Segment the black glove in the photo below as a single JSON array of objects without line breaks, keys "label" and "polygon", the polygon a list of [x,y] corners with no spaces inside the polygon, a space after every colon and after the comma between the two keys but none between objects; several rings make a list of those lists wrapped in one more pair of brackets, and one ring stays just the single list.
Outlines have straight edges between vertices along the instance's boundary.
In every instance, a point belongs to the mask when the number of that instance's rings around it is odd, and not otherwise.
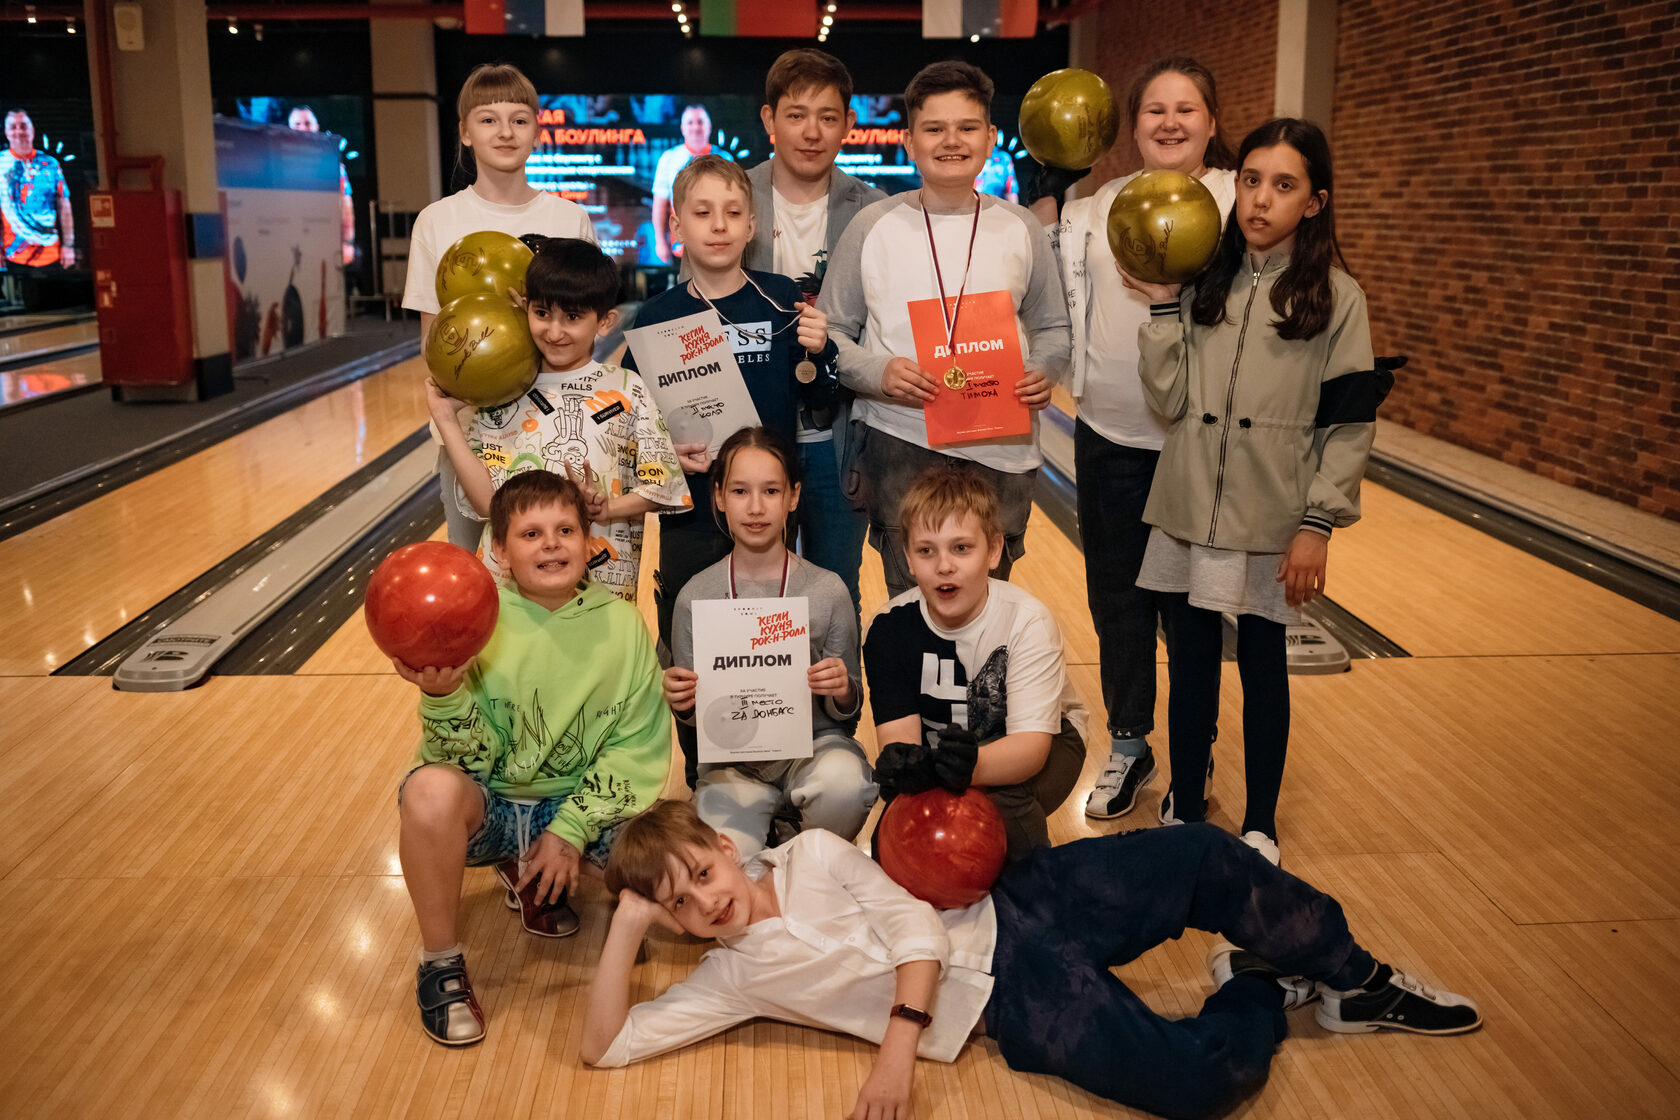
[{"label": "black glove", "polygon": [[1076,183],[1091,173],[1089,169],[1077,170],[1039,163],[1028,156],[1026,162],[1031,173],[1031,181],[1024,194],[1023,206],[1043,198],[1052,198],[1056,201],[1059,212],[1064,194]]},{"label": "black glove", "polygon": [[971,731],[961,728],[949,727],[941,731],[937,751],[922,744],[892,743],[882,749],[875,764],[875,777],[884,799],[925,792],[937,786],[959,795],[969,787],[979,747]]}]

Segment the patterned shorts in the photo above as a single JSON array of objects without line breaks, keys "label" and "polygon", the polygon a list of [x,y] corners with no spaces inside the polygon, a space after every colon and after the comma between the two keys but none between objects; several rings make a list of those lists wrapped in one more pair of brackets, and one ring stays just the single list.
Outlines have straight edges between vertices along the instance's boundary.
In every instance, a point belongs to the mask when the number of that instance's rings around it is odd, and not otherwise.
[{"label": "patterned shorts", "polygon": [[[530,801],[510,799],[491,789],[475,775],[468,774],[484,799],[484,815],[480,828],[469,838],[465,862],[467,866],[487,866],[517,858],[524,849],[536,841],[552,821],[565,798],[557,797]],[[604,869],[615,837],[623,822],[616,822],[583,848],[582,858],[598,869]],[[408,780],[419,767],[406,774],[398,793],[399,807]]]}]

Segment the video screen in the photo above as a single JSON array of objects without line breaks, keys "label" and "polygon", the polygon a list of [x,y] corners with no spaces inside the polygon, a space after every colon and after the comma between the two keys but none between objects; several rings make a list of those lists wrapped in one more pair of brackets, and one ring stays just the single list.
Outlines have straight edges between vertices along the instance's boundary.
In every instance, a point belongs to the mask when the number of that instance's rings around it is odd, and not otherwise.
[{"label": "video screen", "polygon": [[[718,95],[692,99],[666,94],[596,96],[539,95],[539,135],[526,172],[531,185],[580,203],[593,218],[602,249],[627,265],[654,268],[672,265],[677,250],[655,234],[655,213],[669,206],[670,187],[678,171],[695,156],[712,152],[752,167],[770,156],[772,148],[760,122],[760,99],[751,95]],[[917,188],[921,181],[902,144],[906,118],[901,95],[856,95],[850,103],[858,119],[836,160],[837,167],[891,194]],[[997,146],[976,185],[979,190],[1018,202],[1019,188],[1013,161],[1025,155],[1013,131],[1019,100],[999,97],[994,104],[994,120],[1001,122]]]},{"label": "video screen", "polygon": [[0,113],[4,114],[4,146],[0,148],[0,268],[26,277],[30,286],[25,298],[31,309],[67,305],[57,290],[74,277],[72,303],[91,303],[91,289],[85,291],[87,234],[86,195],[98,176],[90,101],[74,99],[19,98],[0,101]]}]

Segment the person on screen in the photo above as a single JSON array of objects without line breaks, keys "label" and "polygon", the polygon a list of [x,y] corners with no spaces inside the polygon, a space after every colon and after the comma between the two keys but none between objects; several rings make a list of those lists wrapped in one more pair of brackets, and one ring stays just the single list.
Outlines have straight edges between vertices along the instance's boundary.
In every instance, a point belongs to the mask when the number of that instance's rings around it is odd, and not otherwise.
[{"label": "person on screen", "polygon": [[[340,160],[338,167],[342,202],[341,211],[342,263],[347,266],[354,262],[356,250],[355,237],[355,222],[353,196],[346,165]],[[298,106],[291,110],[288,117],[288,126],[293,130],[307,132],[321,132],[319,120],[309,106]]]},{"label": "person on screen", "polygon": [[10,110],[3,119],[7,146],[0,154],[0,241],[8,268],[38,269],[56,266],[73,269],[76,263],[72,213],[67,184],[58,160],[34,147],[35,134],[34,123],[22,108]]},{"label": "person on screen", "polygon": [[652,218],[654,227],[656,254],[661,262],[671,263],[676,259],[670,231],[672,188],[678,174],[694,158],[711,153],[710,135],[712,128],[710,116],[705,108],[698,104],[690,104],[683,109],[680,124],[683,143],[663,153],[657,162],[653,188]]}]

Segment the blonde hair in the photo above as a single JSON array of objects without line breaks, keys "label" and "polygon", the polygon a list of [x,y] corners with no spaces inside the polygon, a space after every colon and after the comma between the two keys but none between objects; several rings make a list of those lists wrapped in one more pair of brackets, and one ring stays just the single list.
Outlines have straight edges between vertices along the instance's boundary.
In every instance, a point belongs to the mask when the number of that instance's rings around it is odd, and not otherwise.
[{"label": "blonde hair", "polygon": [[533,83],[514,65],[502,63],[484,63],[475,68],[464,81],[457,99],[458,133],[471,112],[477,107],[504,102],[527,105],[535,112],[539,109],[537,93]]},{"label": "blonde hair", "polygon": [[742,190],[749,213],[753,207],[753,189],[745,170],[738,164],[713,152],[693,159],[677,174],[672,187],[672,202],[674,207],[680,210],[687,192],[696,180],[705,175],[713,175]]},{"label": "blonde hair", "polygon": [[921,475],[906,493],[900,505],[899,522],[907,536],[916,529],[938,530],[950,518],[974,515],[987,539],[991,540],[1002,535],[996,494],[989,483],[972,467],[954,461],[931,467]]},{"label": "blonde hair", "polygon": [[654,898],[660,884],[668,879],[672,859],[693,867],[688,853],[693,849],[718,849],[719,834],[701,819],[691,802],[663,798],[622,826],[614,840],[605,873],[606,888],[615,895],[626,888],[649,899]]}]

